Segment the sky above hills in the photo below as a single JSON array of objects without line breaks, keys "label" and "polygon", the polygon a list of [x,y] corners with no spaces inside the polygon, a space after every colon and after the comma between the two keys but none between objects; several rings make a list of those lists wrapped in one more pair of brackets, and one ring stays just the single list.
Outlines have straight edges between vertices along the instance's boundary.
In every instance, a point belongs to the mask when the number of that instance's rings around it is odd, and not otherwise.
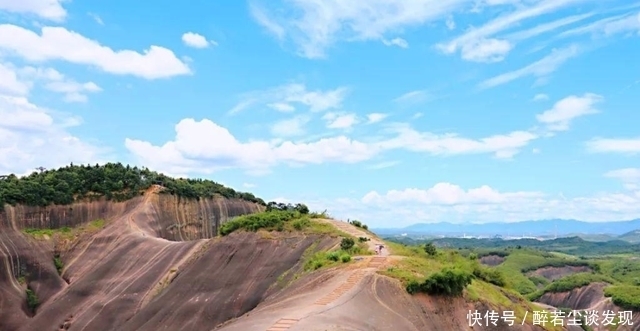
[{"label": "sky above hills", "polygon": [[371,0],[193,1],[186,5],[177,1],[158,0],[151,4],[118,0],[103,2],[83,0],[0,0],[0,173],[25,174],[40,166],[51,168],[67,164],[113,161],[141,165],[172,175],[209,178],[269,200],[299,201],[343,219],[358,218],[375,227],[398,227],[420,222],[473,222],[568,218],[594,222],[640,218],[640,1],[608,0]]}]

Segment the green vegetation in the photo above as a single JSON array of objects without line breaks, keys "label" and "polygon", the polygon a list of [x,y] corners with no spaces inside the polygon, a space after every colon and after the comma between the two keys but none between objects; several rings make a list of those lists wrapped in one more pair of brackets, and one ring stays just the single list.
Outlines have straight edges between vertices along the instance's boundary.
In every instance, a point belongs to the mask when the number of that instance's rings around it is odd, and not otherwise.
[{"label": "green vegetation", "polygon": [[255,232],[260,229],[264,229],[270,231],[276,230],[282,232],[287,224],[297,230],[302,230],[310,225],[310,221],[307,215],[303,215],[299,211],[285,210],[272,210],[264,212],[239,216],[221,225],[220,229],[220,233],[223,237],[237,230],[242,230]]},{"label": "green vegetation", "polygon": [[340,244],[341,248],[342,249],[346,251],[347,251],[354,247],[355,243],[353,239],[351,238],[343,238]]},{"label": "green vegetation", "polygon": [[36,239],[51,239],[70,240],[74,240],[78,236],[84,233],[92,233],[102,229],[105,225],[105,220],[99,219],[74,227],[64,227],[53,229],[47,229],[26,228],[21,231],[26,234]]},{"label": "green vegetation", "polygon": [[348,222],[356,227],[361,228],[365,230],[368,230],[368,226],[357,220],[350,220],[352,221],[348,221]]},{"label": "green vegetation", "polygon": [[465,288],[471,283],[473,278],[471,274],[463,270],[451,268],[446,268],[441,271],[430,275],[424,282],[420,283],[416,281],[412,281],[407,285],[406,290],[411,294],[421,292],[433,295],[461,296]]},{"label": "green vegetation", "polygon": [[143,168],[125,166],[120,163],[108,163],[104,165],[71,165],[54,170],[42,170],[20,178],[13,174],[0,177],[0,207],[6,204],[14,205],[19,204],[34,206],[61,205],[67,205],[77,201],[94,199],[104,197],[109,200],[124,201],[140,195],[155,183],[165,187],[161,192],[184,198],[191,198],[196,199],[212,197],[218,195],[228,198],[237,198],[265,205],[264,201],[249,193],[237,192],[230,188],[209,180],[174,178]]},{"label": "green vegetation", "polygon": [[473,271],[473,276],[486,282],[493,284],[497,286],[503,287],[506,285],[506,281],[504,275],[501,271],[491,268],[484,267],[482,266],[476,265]]},{"label": "green vegetation", "polygon": [[426,253],[432,256],[437,254],[437,250],[434,244],[430,242],[428,243],[426,243],[423,248]]},{"label": "green vegetation", "polygon": [[640,311],[640,286],[624,285],[620,285],[618,286],[610,286],[605,289],[605,296],[611,297],[613,303],[625,309],[637,311]]},{"label": "green vegetation", "polygon": [[583,272],[584,273],[578,273],[566,276],[549,283],[544,289],[531,293],[527,297],[529,300],[534,301],[538,299],[546,293],[553,293],[566,292],[597,282],[603,282],[612,284],[616,281],[607,276],[599,274]]},{"label": "green vegetation", "polygon": [[39,304],[39,302],[38,298],[33,290],[29,287],[26,289],[27,305],[29,309],[34,314]]},{"label": "green vegetation", "polygon": [[304,271],[312,271],[317,270],[321,268],[335,265],[339,263],[347,263],[351,261],[351,256],[349,251],[341,250],[336,251],[326,252],[318,252],[311,256],[311,258],[307,260],[304,266]]},{"label": "green vegetation", "polygon": [[60,254],[55,254],[53,261],[54,261],[54,264],[59,275],[62,275],[62,271],[64,267],[64,265],[59,255]]}]

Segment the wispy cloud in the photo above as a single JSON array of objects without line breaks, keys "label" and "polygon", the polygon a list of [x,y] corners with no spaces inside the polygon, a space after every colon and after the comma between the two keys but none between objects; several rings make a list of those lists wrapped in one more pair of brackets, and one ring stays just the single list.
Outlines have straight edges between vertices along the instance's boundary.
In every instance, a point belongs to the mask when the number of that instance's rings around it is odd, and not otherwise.
[{"label": "wispy cloud", "polygon": [[367,167],[369,169],[376,170],[388,168],[398,165],[401,162],[399,161],[386,161],[388,162],[383,162],[372,165]]},{"label": "wispy cloud", "polygon": [[423,103],[432,100],[433,96],[425,90],[417,90],[415,91],[408,92],[400,96],[393,100],[396,103],[406,105],[413,105]]},{"label": "wispy cloud", "polygon": [[502,74],[484,81],[478,86],[482,89],[486,89],[498,86],[526,76],[532,76],[540,78],[548,76],[556,70],[569,59],[578,55],[580,50],[576,44],[562,49],[555,49],[547,56],[527,66],[520,69]]}]

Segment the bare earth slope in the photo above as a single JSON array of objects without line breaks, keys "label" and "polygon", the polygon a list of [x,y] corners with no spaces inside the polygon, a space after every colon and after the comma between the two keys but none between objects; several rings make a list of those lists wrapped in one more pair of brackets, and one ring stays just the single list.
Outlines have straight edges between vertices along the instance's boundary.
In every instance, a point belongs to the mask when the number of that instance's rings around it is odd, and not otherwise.
[{"label": "bare earth slope", "polygon": [[[218,328],[219,331],[339,331],[402,330],[413,331],[434,330],[540,330],[540,328],[527,325],[515,325],[511,327],[501,323],[490,328],[485,325],[470,328],[466,316],[469,310],[477,309],[483,313],[491,308],[477,304],[471,304],[460,298],[436,298],[423,295],[410,296],[398,281],[380,275],[375,272],[385,267],[389,259],[400,258],[393,256],[386,247],[381,255],[364,258],[351,266],[312,274],[301,279],[282,292],[267,300],[249,313]],[[356,237],[369,237],[371,249],[382,241],[373,235],[346,223],[329,220],[325,221]]]}]

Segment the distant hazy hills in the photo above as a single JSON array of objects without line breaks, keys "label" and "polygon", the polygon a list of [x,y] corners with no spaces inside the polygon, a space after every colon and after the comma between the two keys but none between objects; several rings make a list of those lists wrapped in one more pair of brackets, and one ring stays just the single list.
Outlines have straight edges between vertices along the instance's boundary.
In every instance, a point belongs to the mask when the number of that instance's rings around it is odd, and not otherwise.
[{"label": "distant hazy hills", "polygon": [[628,221],[606,222],[587,222],[572,220],[564,220],[557,219],[553,220],[528,221],[509,223],[457,224],[444,222],[440,223],[421,223],[402,228],[389,228],[371,229],[379,235],[397,235],[401,234],[414,235],[453,236],[504,236],[514,237],[543,236],[581,236],[598,238],[603,237],[599,240],[615,239],[612,237],[626,236],[630,238],[640,240],[640,219]]}]

